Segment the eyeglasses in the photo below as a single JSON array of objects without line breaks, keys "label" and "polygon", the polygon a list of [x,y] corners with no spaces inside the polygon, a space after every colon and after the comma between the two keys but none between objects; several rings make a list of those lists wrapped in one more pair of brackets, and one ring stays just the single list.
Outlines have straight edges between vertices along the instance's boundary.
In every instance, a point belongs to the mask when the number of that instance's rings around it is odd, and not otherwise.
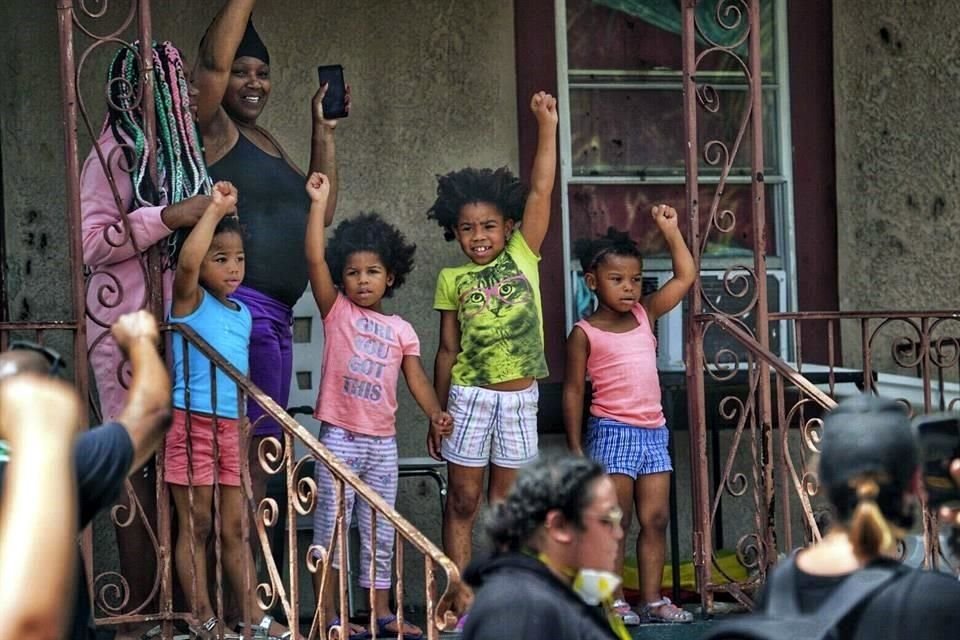
[{"label": "eyeglasses", "polygon": [[585,513],[581,515],[585,519],[593,519],[600,522],[609,528],[613,529],[621,525],[623,518],[623,511],[618,507],[613,507],[607,514],[597,514]]},{"label": "eyeglasses", "polygon": [[8,349],[12,351],[15,350],[26,350],[38,353],[44,357],[49,364],[49,368],[48,372],[50,376],[58,376],[60,372],[65,366],[65,361],[59,352],[49,347],[34,342],[23,340],[15,340],[10,342]]}]

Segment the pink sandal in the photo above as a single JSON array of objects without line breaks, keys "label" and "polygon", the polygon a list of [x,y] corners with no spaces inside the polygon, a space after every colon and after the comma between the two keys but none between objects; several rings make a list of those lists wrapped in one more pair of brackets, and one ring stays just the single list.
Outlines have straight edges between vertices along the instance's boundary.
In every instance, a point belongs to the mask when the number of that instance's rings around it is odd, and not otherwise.
[{"label": "pink sandal", "polygon": [[660,600],[646,603],[640,612],[640,618],[643,623],[689,623],[693,621],[693,614],[680,608],[673,604],[669,598],[664,597]]}]

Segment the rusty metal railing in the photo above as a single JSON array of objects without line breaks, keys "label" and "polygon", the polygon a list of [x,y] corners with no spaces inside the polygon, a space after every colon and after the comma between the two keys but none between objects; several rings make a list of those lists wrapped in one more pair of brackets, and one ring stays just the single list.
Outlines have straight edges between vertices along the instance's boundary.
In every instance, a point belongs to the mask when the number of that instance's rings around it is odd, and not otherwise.
[{"label": "rusty metal railing", "polygon": [[[770,323],[780,323],[781,338],[789,340],[791,357],[789,362],[762,346],[739,320],[720,314],[702,314],[696,319],[704,334],[719,329],[743,347],[744,358],[718,356],[709,362],[701,351],[705,379],[703,439],[711,444],[694,453],[701,471],[709,471],[708,451],[713,455],[714,475],[704,488],[705,503],[695,503],[694,533],[707,532],[698,588],[707,611],[717,593],[725,593],[749,607],[753,605],[751,595],[764,581],[767,567],[793,548],[817,541],[830,513],[821,491],[815,463],[823,427],[821,416],[841,398],[865,391],[897,398],[914,414],[960,407],[960,310],[918,312],[803,312],[770,314]],[[750,571],[747,581],[726,574],[716,558],[724,536],[730,537],[731,522],[737,522],[735,550],[742,565]],[[925,567],[935,567],[947,560],[941,554],[934,514],[925,511],[922,523]],[[764,428],[759,407],[763,376],[770,383],[771,423]],[[770,449],[770,458],[763,458],[763,449]],[[840,345],[857,345],[843,352]],[[768,366],[764,374],[760,362]]]},{"label": "rusty metal railing", "polygon": [[[394,527],[396,539],[396,615],[401,625],[405,608],[404,577],[404,544],[424,557],[426,636],[433,639],[448,621],[446,615],[459,593],[460,582],[458,569],[438,548],[311,434],[216,352],[187,325],[177,324],[166,328],[175,340],[183,340],[209,360],[213,379],[216,371],[224,372],[239,388],[238,405],[244,408],[250,398],[263,408],[265,415],[281,424],[283,441],[270,437],[261,441],[257,460],[267,474],[285,476],[286,522],[279,521],[280,507],[274,497],[265,497],[258,504],[254,503],[246,451],[254,425],[242,426],[240,463],[242,483],[249,512],[255,515],[253,536],[266,570],[266,579],[250,587],[256,590],[262,611],[280,610],[291,626],[298,627],[304,602],[317,605],[307,638],[326,637],[327,621],[321,603],[328,588],[340,593],[340,620],[348,621],[347,596],[347,545],[336,543],[347,539],[344,491],[348,485],[371,509],[371,528],[375,533],[378,516]],[[125,614],[107,600],[123,587],[115,582],[108,587],[109,578],[123,578],[117,574],[97,575],[96,608],[102,615],[97,618],[98,625],[111,626],[124,623],[164,622],[165,638],[174,621],[188,619],[191,611],[175,610],[172,595],[172,555],[170,547],[156,541],[162,574],[159,578],[163,586],[157,612]],[[299,557],[298,517],[312,514],[316,507],[317,487],[311,477],[303,477],[302,468],[312,461],[324,465],[332,474],[337,495],[335,537],[328,548],[310,545],[304,557]],[[225,607],[219,528],[214,527],[214,546],[216,615],[222,621]],[[303,570],[321,575],[321,592],[308,600],[299,593],[299,579]],[[288,560],[285,568],[276,564],[272,540],[274,527],[283,527]],[[334,559],[330,549],[339,546],[340,582],[334,585],[327,579]],[[248,520],[244,518],[241,522],[243,544],[247,546],[251,537]],[[297,459],[294,444],[300,442],[309,453]],[[367,574],[371,585],[376,583],[376,567],[372,563]],[[215,522],[219,522],[219,500],[214,497]],[[444,591],[437,597],[438,576],[444,580]],[[262,613],[245,612],[245,619],[258,619]],[[160,528],[169,527],[169,518],[162,518]],[[376,622],[371,619],[370,632],[376,634]],[[163,483],[162,460],[158,481]],[[188,523],[180,522],[182,536]]]}]

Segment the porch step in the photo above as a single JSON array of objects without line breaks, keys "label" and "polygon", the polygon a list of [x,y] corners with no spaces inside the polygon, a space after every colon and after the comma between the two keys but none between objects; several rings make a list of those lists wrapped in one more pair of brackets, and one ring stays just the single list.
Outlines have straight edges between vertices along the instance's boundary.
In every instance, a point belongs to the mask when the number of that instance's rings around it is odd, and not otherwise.
[{"label": "porch step", "polygon": [[647,640],[694,640],[700,638],[721,618],[715,617],[710,620],[704,620],[697,618],[691,623],[677,624],[646,624],[627,628],[631,633],[632,638]]}]

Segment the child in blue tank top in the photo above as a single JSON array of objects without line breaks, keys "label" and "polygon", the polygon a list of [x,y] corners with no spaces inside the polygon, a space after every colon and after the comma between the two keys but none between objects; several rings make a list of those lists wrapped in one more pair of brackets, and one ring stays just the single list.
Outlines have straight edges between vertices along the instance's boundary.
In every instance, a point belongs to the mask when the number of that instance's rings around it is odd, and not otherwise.
[{"label": "child in blue tank top", "polygon": [[[218,622],[210,601],[207,574],[207,543],[213,529],[213,504],[214,484],[219,484],[223,570],[239,602],[246,600],[246,612],[260,611],[255,592],[245,593],[244,583],[256,584],[255,574],[245,575],[245,566],[254,567],[250,549],[241,539],[241,519],[245,517],[243,493],[240,480],[240,422],[242,415],[237,385],[218,369],[212,378],[210,360],[181,336],[175,335],[172,342],[174,366],[174,420],[166,439],[164,473],[174,499],[180,529],[174,553],[177,574],[195,617],[190,631],[199,638],[213,638]],[[249,371],[248,354],[252,321],[249,309],[232,296],[244,279],[245,259],[242,231],[236,215],[237,190],[230,182],[218,182],[213,189],[210,204],[185,240],[177,262],[169,322],[186,324],[244,375]],[[280,636],[285,630],[275,624],[269,635]]]}]

